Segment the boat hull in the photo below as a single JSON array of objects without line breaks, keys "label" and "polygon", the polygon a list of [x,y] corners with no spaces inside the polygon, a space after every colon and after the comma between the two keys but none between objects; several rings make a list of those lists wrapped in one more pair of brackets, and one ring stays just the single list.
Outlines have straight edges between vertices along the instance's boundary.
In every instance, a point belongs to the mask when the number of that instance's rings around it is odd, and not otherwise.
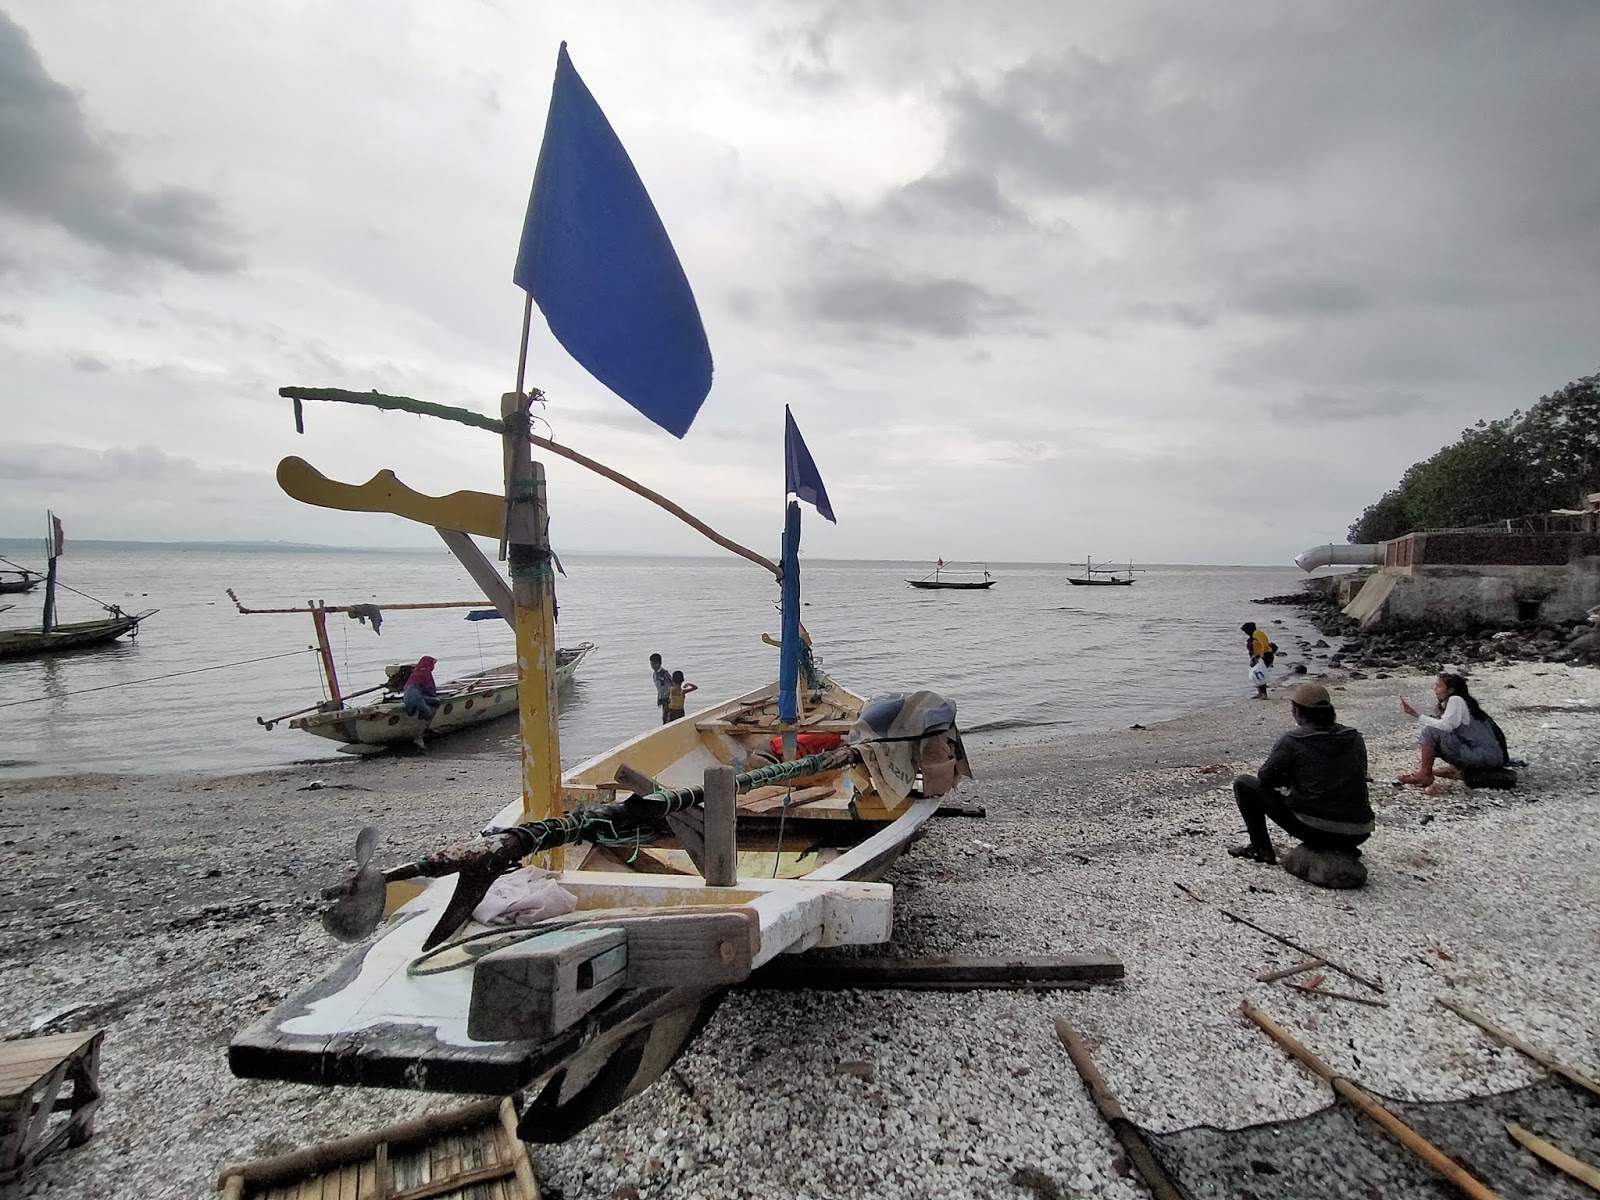
[{"label": "boat hull", "polygon": [[916,581],[907,580],[908,584],[914,588],[926,590],[985,590],[994,586],[997,580],[991,580],[980,582],[953,582],[920,580]]},{"label": "boat hull", "polygon": [[16,579],[6,579],[0,578],[0,594],[19,594],[28,592],[35,588],[40,583],[40,578]]},{"label": "boat hull", "polygon": [[1133,580],[1113,579],[1089,579],[1069,577],[1068,582],[1074,586],[1132,586]]},{"label": "boat hull", "polygon": [[150,610],[137,614],[102,620],[58,625],[47,633],[32,629],[0,630],[0,659],[30,657],[73,651],[103,645],[124,635],[136,633],[140,623],[159,610]]}]

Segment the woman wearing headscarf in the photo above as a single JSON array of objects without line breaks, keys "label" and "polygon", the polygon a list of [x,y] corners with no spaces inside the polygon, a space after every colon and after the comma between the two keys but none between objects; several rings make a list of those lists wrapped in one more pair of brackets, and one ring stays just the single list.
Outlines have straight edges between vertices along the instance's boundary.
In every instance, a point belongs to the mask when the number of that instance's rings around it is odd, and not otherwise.
[{"label": "woman wearing headscarf", "polygon": [[[1459,674],[1443,673],[1436,677],[1434,688],[1438,709],[1437,716],[1420,714],[1405,698],[1401,700],[1402,711],[1419,720],[1419,765],[1416,772],[1399,777],[1399,783],[1425,787],[1433,784],[1435,775],[1505,767],[1507,760],[1503,737],[1476,699],[1471,696],[1465,679]],[[1442,760],[1445,765],[1436,769],[1436,760]]]},{"label": "woman wearing headscarf", "polygon": [[407,715],[420,719],[425,727],[414,737],[414,742],[420,749],[425,745],[423,735],[437,710],[439,702],[438,692],[433,675],[433,669],[437,660],[430,656],[422,656],[412,670],[406,681],[402,694],[404,711]]}]

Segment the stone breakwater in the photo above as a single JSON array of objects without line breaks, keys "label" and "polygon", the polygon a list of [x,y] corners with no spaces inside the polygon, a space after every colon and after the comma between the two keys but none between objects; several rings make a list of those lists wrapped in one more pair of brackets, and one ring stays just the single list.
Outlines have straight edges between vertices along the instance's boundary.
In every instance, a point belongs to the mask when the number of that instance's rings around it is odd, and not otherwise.
[{"label": "stone breakwater", "polygon": [[1343,615],[1335,594],[1310,586],[1303,592],[1260,598],[1255,604],[1298,607],[1325,638],[1312,644],[1300,639],[1300,648],[1306,656],[1323,659],[1328,670],[1348,670],[1353,678],[1362,678],[1365,671],[1385,672],[1412,669],[1435,673],[1451,667],[1518,662],[1589,664],[1600,662],[1600,629],[1587,621],[1487,624],[1463,630],[1420,624],[1378,631],[1363,631],[1355,621]]}]

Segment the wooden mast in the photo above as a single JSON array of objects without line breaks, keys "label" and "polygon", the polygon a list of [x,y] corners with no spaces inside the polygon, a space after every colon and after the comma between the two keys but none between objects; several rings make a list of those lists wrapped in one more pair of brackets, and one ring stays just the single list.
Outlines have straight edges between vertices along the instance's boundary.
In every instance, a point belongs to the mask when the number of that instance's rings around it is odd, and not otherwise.
[{"label": "wooden mast", "polygon": [[56,521],[52,513],[47,510],[47,548],[49,552],[45,593],[41,621],[41,632],[45,634],[50,633],[55,624],[55,596],[57,577],[57,561],[60,549],[56,533]]},{"label": "wooden mast", "polygon": [[308,600],[308,604],[312,617],[316,634],[318,647],[329,693],[330,702],[335,709],[344,707],[326,623],[326,605]]},{"label": "wooden mast", "polygon": [[[532,460],[530,409],[534,397],[524,392],[527,349],[532,307],[531,292],[525,304],[515,392],[502,395],[501,406],[505,468],[506,510],[505,541],[512,595],[517,662],[523,811],[527,818],[537,820],[563,815],[556,699],[555,604],[553,561],[548,536],[549,517],[544,466]],[[534,857],[535,864],[558,872],[563,866],[563,850],[557,848]]]}]

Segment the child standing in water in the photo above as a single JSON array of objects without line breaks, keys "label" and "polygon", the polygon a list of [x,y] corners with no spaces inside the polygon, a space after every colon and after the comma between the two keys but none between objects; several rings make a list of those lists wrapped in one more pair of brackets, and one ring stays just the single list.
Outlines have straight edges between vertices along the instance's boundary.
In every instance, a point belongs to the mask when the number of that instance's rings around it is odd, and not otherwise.
[{"label": "child standing in water", "polygon": [[671,673],[671,685],[668,691],[665,720],[669,722],[681,718],[685,715],[685,697],[687,693],[697,690],[697,685],[685,681],[684,671],[678,670]]}]

